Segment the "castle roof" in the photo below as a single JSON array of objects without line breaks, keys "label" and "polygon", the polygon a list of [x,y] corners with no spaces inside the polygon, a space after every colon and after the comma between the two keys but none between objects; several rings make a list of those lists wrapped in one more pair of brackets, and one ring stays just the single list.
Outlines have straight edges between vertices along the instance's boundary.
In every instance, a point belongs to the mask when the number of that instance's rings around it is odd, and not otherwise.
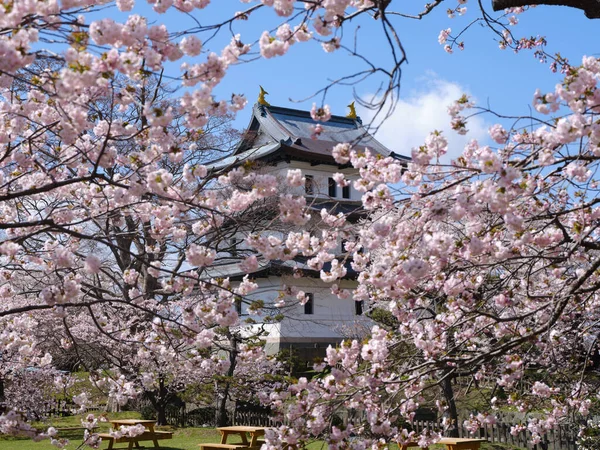
[{"label": "castle roof", "polygon": [[[360,118],[353,119],[341,116],[332,116],[328,122],[316,122],[310,117],[310,112],[287,108],[257,104],[253,107],[251,120],[240,142],[232,155],[213,162],[207,166],[215,170],[238,165],[248,161],[258,161],[273,162],[279,160],[294,160],[310,162],[312,164],[328,164],[337,165],[331,154],[332,148],[339,143],[350,143],[360,148],[366,148],[385,157],[389,156],[408,161],[408,157],[394,153],[374,138],[363,125]],[[312,139],[313,127],[319,123],[323,130],[317,139]]]}]

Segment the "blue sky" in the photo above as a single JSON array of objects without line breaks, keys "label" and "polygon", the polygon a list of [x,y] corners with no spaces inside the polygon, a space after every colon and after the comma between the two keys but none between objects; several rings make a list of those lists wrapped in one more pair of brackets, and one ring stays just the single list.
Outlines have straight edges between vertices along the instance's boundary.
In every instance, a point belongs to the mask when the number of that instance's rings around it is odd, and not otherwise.
[{"label": "blue sky", "polygon": [[[453,95],[468,92],[481,105],[489,104],[493,109],[505,114],[527,114],[536,87],[548,92],[560,79],[560,74],[552,74],[547,64],[542,64],[535,59],[531,50],[516,54],[511,50],[500,50],[492,32],[476,24],[463,35],[465,50],[447,54],[437,40],[440,29],[451,27],[454,33],[475,19],[477,4],[471,1],[467,5],[469,12],[450,20],[444,11],[449,7],[454,7],[457,3],[449,3],[420,21],[398,18],[394,22],[407,52],[409,62],[403,69],[400,107],[390,122],[383,127],[379,136],[382,141],[395,149],[417,145],[426,129],[443,128],[446,122],[445,107]],[[271,104],[309,110],[314,100],[297,103],[325,85],[327,80],[351,73],[362,67],[359,61],[342,49],[332,54],[325,53],[317,42],[296,44],[286,56],[267,60],[262,59],[233,67],[216,92],[218,96],[229,97],[232,92],[245,94],[251,105],[257,97],[259,83],[270,93],[268,99]],[[516,36],[545,36],[549,43],[547,49],[551,52],[559,51],[573,63],[578,63],[583,55],[600,55],[597,38],[600,34],[600,20],[588,20],[580,10],[561,7],[536,7],[518,16],[519,24],[512,29]],[[374,60],[385,64],[389,57],[389,48],[382,44],[379,22],[366,17],[359,21],[359,50]],[[263,8],[252,14],[248,22],[235,21],[234,30],[241,33],[243,43],[255,42],[264,29],[273,29],[281,20],[271,8]],[[216,23],[253,4],[244,4],[236,0],[214,0],[208,8],[192,13],[203,25]],[[171,31],[184,30],[193,25],[193,21],[180,14],[157,15],[148,10],[146,3],[139,0],[136,9],[167,25]],[[331,90],[326,100],[335,114],[345,114],[347,105],[352,99],[352,89],[347,87]],[[217,37],[206,45],[205,49],[219,52],[232,36],[225,28]],[[473,136],[482,138],[488,123],[487,119],[474,122],[472,129]],[[365,82],[357,88],[360,95],[374,93],[378,82]],[[247,123],[250,112],[248,108],[240,113],[236,125],[243,128]],[[347,32],[342,42],[351,46],[352,35]],[[407,2],[394,1],[391,7],[399,8]],[[458,145],[464,140],[456,138],[454,144]],[[482,0],[488,7],[492,0]]]}]

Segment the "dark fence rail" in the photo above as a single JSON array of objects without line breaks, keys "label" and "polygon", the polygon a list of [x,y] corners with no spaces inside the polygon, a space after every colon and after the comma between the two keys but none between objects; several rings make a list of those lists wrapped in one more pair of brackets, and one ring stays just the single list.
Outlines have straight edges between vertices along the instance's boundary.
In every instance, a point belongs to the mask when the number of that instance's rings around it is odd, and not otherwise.
[{"label": "dark fence rail", "polygon": [[[166,410],[167,422],[171,425],[182,427],[187,427],[216,426],[216,411],[214,407],[206,407],[189,410],[184,407],[175,408],[171,407]],[[273,427],[282,424],[271,418],[271,413],[268,409],[242,403],[236,405],[234,410],[228,412],[230,422],[234,425],[243,425]]]},{"label": "dark fence rail", "polygon": [[237,400],[233,414],[233,424],[236,425],[264,426],[269,427],[279,426],[281,423],[272,419],[272,413],[270,408],[261,406],[256,404]]},{"label": "dark fence rail", "polygon": [[167,408],[166,413],[167,423],[174,426],[181,427],[199,427],[216,426],[216,411],[214,407],[206,407],[187,410],[185,406],[174,408],[173,407]]},{"label": "dark fence rail", "polygon": [[281,425],[281,422],[276,421],[271,418],[269,413],[258,411],[238,411],[236,410],[234,414],[234,425],[243,425],[258,426],[273,427]]}]

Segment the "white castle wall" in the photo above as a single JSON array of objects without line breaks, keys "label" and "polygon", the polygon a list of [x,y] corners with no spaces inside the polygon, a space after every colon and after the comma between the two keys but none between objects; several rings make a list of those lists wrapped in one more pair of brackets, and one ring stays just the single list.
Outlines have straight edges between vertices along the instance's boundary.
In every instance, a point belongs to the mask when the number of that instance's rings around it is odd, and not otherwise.
[{"label": "white castle wall", "polygon": [[[356,315],[355,303],[352,297],[343,300],[331,293],[331,287],[318,279],[311,278],[271,277],[254,280],[259,286],[258,290],[247,297],[249,301],[260,299],[264,301],[265,309],[258,314],[248,314],[248,304],[242,305],[242,318],[249,317],[262,324],[266,316],[281,313],[285,318],[279,322],[264,325],[265,330],[269,333],[266,337],[268,352],[274,353],[287,344],[326,344],[338,342],[345,338],[353,338],[363,336],[372,323],[365,315]],[[284,297],[285,306],[276,308],[275,304],[279,299],[279,292],[284,291],[284,286],[293,286],[307,293],[312,293],[314,297],[313,314],[305,314],[305,308],[293,297],[288,296]],[[354,281],[344,280],[340,282],[340,288],[351,290],[357,285]]]}]

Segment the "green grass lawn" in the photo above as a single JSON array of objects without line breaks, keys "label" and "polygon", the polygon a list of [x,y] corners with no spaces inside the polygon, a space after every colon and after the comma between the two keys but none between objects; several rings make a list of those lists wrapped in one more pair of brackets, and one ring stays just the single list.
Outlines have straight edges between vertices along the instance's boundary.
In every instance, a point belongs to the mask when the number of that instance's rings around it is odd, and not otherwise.
[{"label": "green grass lawn", "polygon": [[[170,427],[160,427],[156,429],[174,431],[173,440],[164,440],[158,441],[162,450],[199,450],[198,444],[209,442],[218,442],[220,438],[219,432],[213,428],[186,428],[178,429]],[[52,450],[57,448],[50,444],[48,440],[40,442],[34,442],[29,439],[20,439],[0,437],[0,450]],[[44,429],[52,425],[57,428],[79,426],[82,415],[63,418],[54,418],[45,423],[36,423],[37,428]],[[83,430],[68,430],[60,433],[60,436],[69,439],[71,443],[68,449],[73,450],[82,442]],[[518,447],[503,446],[496,444],[483,444],[480,450],[514,450]],[[139,418],[139,413],[131,412],[111,413],[108,416],[112,419],[121,418]],[[328,448],[321,442],[314,442],[308,446],[308,450],[318,450]],[[109,423],[101,423],[98,432],[106,432],[109,428]],[[115,448],[127,448],[127,444],[115,444]],[[430,447],[433,450],[438,448],[445,450],[445,446]],[[101,448],[106,449],[109,443],[102,443]],[[148,448],[152,448],[152,443],[148,442]]]},{"label": "green grass lawn", "polygon": [[[199,450],[198,444],[205,442],[218,442],[220,435],[215,429],[205,428],[188,428],[175,430],[174,435],[172,440],[163,440],[159,441],[161,449],[168,450]],[[56,450],[56,447],[52,446],[48,440],[40,442],[34,442],[28,439],[12,439],[10,440],[0,440],[0,449],[5,450]],[[74,449],[82,442],[83,430],[75,430],[61,433],[60,436],[67,438],[71,441],[71,445],[67,448]],[[115,448],[127,448],[127,444],[115,444]],[[102,443],[101,448],[106,449],[109,443]],[[148,441],[149,447],[152,447],[152,443]],[[101,432],[109,428],[101,428]],[[160,427],[157,429],[169,429]]]},{"label": "green grass lawn", "polygon": [[[205,442],[218,442],[220,438],[219,432],[212,428],[195,428],[175,429],[171,427],[157,427],[158,430],[163,430],[174,431],[173,439],[159,441],[161,449],[168,450],[199,450],[198,444]],[[48,450],[57,449],[47,440],[40,442],[34,442],[30,439],[0,438],[0,450]],[[82,425],[80,421],[83,416],[73,416],[71,417],[50,419],[47,423],[36,423],[35,426],[41,429],[45,429],[51,425],[57,428],[78,426]],[[69,439],[72,442],[68,448],[71,450],[75,449],[82,442],[83,430],[68,430],[70,431],[59,432],[59,436]],[[131,412],[124,413],[110,413],[108,418],[139,418],[139,413]],[[111,425],[107,423],[100,423],[99,432],[107,432]],[[115,444],[115,448],[127,448],[127,444]],[[101,448],[106,449],[109,443],[102,443]],[[152,447],[152,443],[148,442],[149,446]]]}]

